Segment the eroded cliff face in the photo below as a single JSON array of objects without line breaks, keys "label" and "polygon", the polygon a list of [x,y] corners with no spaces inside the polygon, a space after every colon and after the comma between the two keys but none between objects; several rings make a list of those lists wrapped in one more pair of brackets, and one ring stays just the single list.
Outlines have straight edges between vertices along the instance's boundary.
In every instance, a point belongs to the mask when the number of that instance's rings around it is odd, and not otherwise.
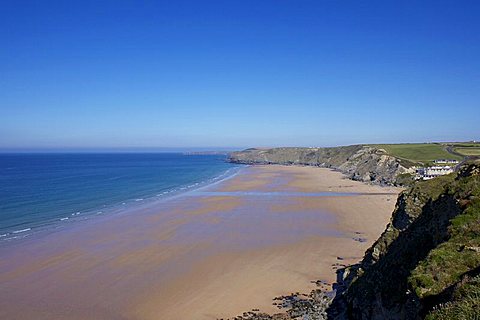
[{"label": "eroded cliff face", "polygon": [[[346,319],[423,319],[426,315],[430,319],[454,319],[455,310],[448,316],[441,316],[464,304],[464,312],[479,312],[475,315],[480,317],[480,298],[469,283],[477,283],[480,270],[480,164],[469,164],[461,169],[459,173],[441,177],[428,181],[418,182],[400,195],[390,222],[381,236],[366,253],[361,263],[346,269],[343,278],[345,280],[343,293],[338,295],[330,311],[331,318]],[[461,294],[473,296],[466,304]]]},{"label": "eroded cliff face", "polygon": [[412,170],[402,165],[400,161],[396,158],[387,154],[383,150],[367,146],[355,145],[351,146],[328,148],[284,148],[262,149],[249,149],[238,152],[234,152],[229,155],[229,161],[237,163],[250,164],[270,164],[299,165],[318,166],[336,169],[347,175],[349,178],[365,182],[371,182],[379,184],[395,184],[399,175],[406,173],[412,173]]}]

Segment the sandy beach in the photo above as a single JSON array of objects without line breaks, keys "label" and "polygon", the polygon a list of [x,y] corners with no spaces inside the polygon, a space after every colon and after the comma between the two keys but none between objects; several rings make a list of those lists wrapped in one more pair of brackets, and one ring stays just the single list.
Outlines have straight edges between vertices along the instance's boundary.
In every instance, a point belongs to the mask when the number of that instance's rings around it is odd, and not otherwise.
[{"label": "sandy beach", "polygon": [[321,168],[272,165],[245,167],[235,176],[222,182],[169,199],[119,214],[107,215],[72,225],[58,231],[11,243],[0,248],[0,319],[7,319],[207,319],[230,318],[257,307],[263,312],[279,312],[272,302],[274,297],[292,292],[308,292],[315,288],[314,280],[323,280],[330,284],[335,281],[335,264],[356,262],[384,229],[391,215],[399,189],[375,186],[349,180],[340,173]]}]

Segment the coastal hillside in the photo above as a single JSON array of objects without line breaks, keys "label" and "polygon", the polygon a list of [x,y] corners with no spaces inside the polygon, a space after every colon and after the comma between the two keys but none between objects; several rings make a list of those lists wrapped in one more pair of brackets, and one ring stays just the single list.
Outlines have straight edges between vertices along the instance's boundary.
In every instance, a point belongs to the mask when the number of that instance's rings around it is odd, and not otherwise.
[{"label": "coastal hillside", "polygon": [[381,236],[366,253],[360,264],[343,269],[343,293],[338,295],[330,309],[331,318],[340,319],[425,319],[433,320],[454,319],[480,319],[480,163],[465,164],[458,172],[427,181],[419,181],[400,195],[390,222]]},{"label": "coastal hillside", "polygon": [[242,151],[234,152],[229,155],[229,161],[236,163],[251,164],[267,164],[300,165],[317,166],[335,169],[340,171],[350,178],[355,180],[380,184],[402,184],[402,180],[408,177],[413,171],[409,162],[395,157],[389,154],[383,149],[370,146],[356,145],[348,146],[325,148],[295,148],[249,149]]}]

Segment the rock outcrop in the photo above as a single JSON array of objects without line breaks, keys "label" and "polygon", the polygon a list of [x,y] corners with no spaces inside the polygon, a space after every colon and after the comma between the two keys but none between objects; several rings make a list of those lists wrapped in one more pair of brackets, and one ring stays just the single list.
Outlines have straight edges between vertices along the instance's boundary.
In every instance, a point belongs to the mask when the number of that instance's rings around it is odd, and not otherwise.
[{"label": "rock outcrop", "polygon": [[368,146],[358,145],[338,147],[326,148],[283,148],[261,149],[249,149],[238,152],[234,152],[229,155],[229,161],[237,163],[250,164],[273,164],[317,166],[335,169],[340,171],[352,179],[367,182],[382,184],[397,184],[399,175],[412,173],[412,170],[404,166],[399,159],[387,154],[384,150]]}]

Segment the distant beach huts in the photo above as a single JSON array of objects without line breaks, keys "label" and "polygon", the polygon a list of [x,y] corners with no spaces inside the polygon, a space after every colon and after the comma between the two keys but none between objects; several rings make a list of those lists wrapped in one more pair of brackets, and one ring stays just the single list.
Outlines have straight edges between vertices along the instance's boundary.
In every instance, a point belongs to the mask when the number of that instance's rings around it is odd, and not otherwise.
[{"label": "distant beach huts", "polygon": [[458,164],[459,162],[458,160],[448,159],[437,159],[439,160],[434,160],[433,163],[438,164]]}]

